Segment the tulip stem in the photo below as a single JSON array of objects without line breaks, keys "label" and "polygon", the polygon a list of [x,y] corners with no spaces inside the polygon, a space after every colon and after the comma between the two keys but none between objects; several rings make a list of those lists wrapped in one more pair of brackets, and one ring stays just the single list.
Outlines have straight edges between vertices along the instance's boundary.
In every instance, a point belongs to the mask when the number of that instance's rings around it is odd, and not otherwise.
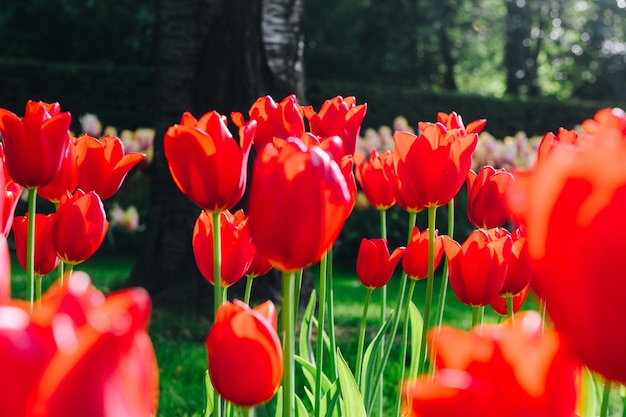
[{"label": "tulip stem", "polygon": [[324,326],[326,309],[327,286],[327,264],[328,258],[326,252],[320,262],[320,267],[319,290],[320,298],[318,302],[318,327],[316,343],[316,359],[315,357],[316,374],[314,394],[315,399],[314,404],[314,412],[316,417],[321,416],[321,399],[323,395],[322,390],[323,356],[323,350],[324,346],[323,341]]},{"label": "tulip stem", "polygon": [[36,290],[36,301],[37,307],[41,307],[41,303],[42,289],[43,276],[39,274],[35,274]]},{"label": "tulip stem", "polygon": [[428,273],[426,287],[426,292],[424,310],[423,324],[418,367],[418,375],[423,373],[425,367],[427,352],[427,336],[430,320],[430,313],[433,295],[434,279],[434,260],[435,238],[435,229],[436,211],[437,207],[433,206],[427,207],[428,217],[428,228],[429,232],[428,243]]},{"label": "tulip stem", "polygon": [[26,268],[27,276],[27,292],[30,302],[30,310],[32,313],[35,299],[35,281],[34,262],[35,240],[35,226],[36,208],[37,188],[28,188],[28,228]]},{"label": "tulip stem", "polygon": [[[68,282],[73,272],[74,264],[66,264],[67,267],[64,274],[64,278],[66,275],[67,277]],[[62,285],[63,287],[64,283],[62,280]]]},{"label": "tulip stem", "polygon": [[[356,380],[357,386],[361,386],[362,365],[363,355],[363,347],[364,343],[366,326],[367,322],[367,316],[369,305],[370,299],[373,291],[371,288],[367,288],[366,294],[363,306],[363,310],[361,323],[359,333],[358,345],[357,352],[357,357],[355,369],[356,375]],[[362,394],[365,389],[361,389]]]},{"label": "tulip stem", "polygon": [[513,300],[513,296],[509,294],[505,296],[507,313],[507,316],[509,316],[511,320],[511,323],[514,323],[514,313]]},{"label": "tulip stem", "polygon": [[242,408],[243,413],[243,417],[254,417],[255,415],[255,409],[254,407],[251,407],[247,408]]},{"label": "tulip stem", "polygon": [[294,417],[295,407],[294,409],[295,387],[295,361],[294,357],[295,351],[295,331],[294,308],[294,296],[295,272],[283,272],[282,276],[283,280],[282,321],[284,359],[283,384],[283,417]]},{"label": "tulip stem", "polygon": [[[406,365],[406,354],[408,342],[409,322],[409,309],[411,304],[412,298],[416,284],[416,280],[410,279],[409,284],[406,302],[402,312],[403,330],[400,357],[401,364],[400,375],[400,382],[404,381]],[[395,416],[400,416],[402,397],[400,393],[397,397]],[[421,350],[420,352],[420,360],[422,360]],[[420,349],[424,349],[423,345]]]},{"label": "tulip stem", "polygon": [[600,413],[600,417],[607,417],[608,413],[610,393],[612,388],[612,384],[610,380],[605,380],[602,397]]},{"label": "tulip stem", "polygon": [[[220,212],[212,212],[213,238],[213,266],[214,268],[213,272],[214,282],[214,321],[217,316],[217,312],[223,301],[222,285],[221,284],[221,239]],[[216,390],[214,393],[214,417],[221,417],[222,411],[220,394]]]},{"label": "tulip stem", "polygon": [[254,278],[251,276],[247,276],[246,279],[246,286],[244,296],[244,303],[248,305],[250,305],[251,290],[252,288]]},{"label": "tulip stem", "polygon": [[[381,289],[380,326],[383,327],[387,314],[387,285],[385,284]],[[381,238],[387,240],[387,209],[379,210],[380,214],[380,218]],[[383,416],[384,390],[383,384],[382,382],[383,376],[381,373],[377,400],[378,402],[378,416]],[[385,350],[385,336],[382,334],[380,345],[380,355],[382,356]]]},{"label": "tulip stem", "polygon": [[471,328],[473,329],[478,323],[480,315],[480,306],[472,306],[472,321]]},{"label": "tulip stem", "polygon": [[294,285],[294,300],[293,298],[294,306],[294,319],[296,319],[299,311],[300,305],[301,291],[303,275],[303,270],[301,267],[296,273]]},{"label": "tulip stem", "polygon": [[[436,319],[436,328],[435,339],[433,343],[433,351],[437,351],[441,327],[443,323],[443,319],[449,279],[449,269],[448,262],[444,262],[437,308]],[[447,235],[453,239],[455,222],[454,221],[454,205],[455,201],[454,198],[448,203],[448,214]],[[432,367],[431,372],[431,377],[434,377],[435,367]]]},{"label": "tulip stem", "polygon": [[328,315],[328,331],[330,346],[330,372],[331,380],[336,380],[338,377],[336,351],[337,353],[335,332],[334,311],[334,298],[333,281],[332,258],[332,245],[327,252],[327,300],[326,300]]},{"label": "tulip stem", "polygon": [[62,261],[60,261],[57,267],[57,275],[60,282],[61,289],[62,287],[63,289],[65,282],[64,278],[65,268],[65,263]]}]

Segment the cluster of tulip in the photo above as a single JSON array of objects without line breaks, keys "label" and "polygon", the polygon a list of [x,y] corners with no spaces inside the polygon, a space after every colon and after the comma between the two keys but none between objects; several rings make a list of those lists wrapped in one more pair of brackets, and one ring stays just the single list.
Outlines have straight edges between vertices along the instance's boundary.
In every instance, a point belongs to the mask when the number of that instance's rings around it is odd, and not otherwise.
[{"label": "cluster of tulip", "polygon": [[[59,416],[78,415],[101,416],[133,416],[155,414],[157,401],[158,371],[153,348],[146,330],[150,315],[150,298],[143,289],[131,289],[105,296],[94,288],[86,275],[72,272],[72,267],[88,259],[101,245],[108,227],[102,201],[115,194],[130,169],[145,157],[140,153],[125,154],[120,139],[110,136],[99,140],[87,135],[72,138],[69,131],[71,115],[61,111],[59,104],[28,101],[23,118],[0,108],[0,134],[3,144],[0,160],[0,206],[3,234],[0,238],[0,365],[3,377],[0,382],[4,396],[0,406],[0,414],[10,416]],[[18,261],[27,272],[29,302],[11,299],[9,254],[6,239],[12,224]],[[14,205],[25,187],[28,192],[28,215],[13,218]],[[55,203],[56,211],[48,215],[36,212],[36,195]],[[59,280],[42,295],[42,277],[55,269],[59,269]]]},{"label": "cluster of tulip", "polygon": [[[227,128],[226,117],[212,111],[197,119],[185,112],[180,124],[170,127],[165,137],[165,153],[171,173],[180,190],[203,209],[194,231],[193,248],[200,271],[215,287],[216,323],[207,336],[209,378],[216,390],[206,413],[231,413],[221,398],[250,410],[277,395],[282,398],[276,415],[305,415],[307,409],[324,416],[337,406],[340,415],[371,415],[382,401],[378,387],[391,348],[399,323],[403,323],[401,359],[406,356],[409,323],[423,322],[420,340],[412,340],[411,364],[395,411],[404,415],[518,415],[573,416],[580,392],[581,362],[608,379],[626,382],[621,355],[626,341],[619,331],[622,266],[613,264],[620,247],[614,238],[597,239],[597,230],[613,230],[617,240],[626,226],[619,219],[626,182],[623,157],[626,152],[626,114],[607,108],[583,124],[586,135],[563,130],[543,137],[536,165],[526,172],[512,172],[487,166],[476,172],[469,170],[484,119],[465,125],[459,115],[439,113],[437,123],[418,123],[419,135],[404,131],[393,132],[394,149],[380,154],[374,149],[368,158],[354,153],[366,105],[357,105],[353,97],[328,99],[318,111],[298,105],[293,95],[277,103],[270,97],[259,98],[250,108],[247,122],[242,114],[234,113],[230,117],[239,130],[239,146]],[[357,274],[369,291],[384,287],[401,259],[404,272],[395,310],[388,316],[384,302],[381,329],[364,353],[364,334],[362,325],[354,376],[336,348],[333,324],[332,245],[355,204],[357,180],[369,202],[381,212],[381,237],[363,240],[357,261]],[[247,306],[254,261],[283,271],[282,346],[279,341],[273,309],[266,304],[254,309]],[[295,316],[302,268],[320,262],[317,344],[314,354],[308,350],[313,311],[309,308],[301,329],[300,354],[295,355]],[[468,219],[477,227],[462,245],[453,240],[453,222],[443,237],[434,228],[437,206],[454,207],[454,197],[466,182],[468,193]],[[473,307],[475,328],[469,333],[441,326],[449,273],[450,286],[461,301]],[[384,213],[396,203],[410,213],[407,246],[388,253]],[[248,154],[254,143],[257,155],[252,172],[247,214],[227,211],[239,202],[245,190]],[[445,252],[446,258],[435,325],[430,332],[434,270]],[[249,282],[245,303],[224,303],[226,288],[247,273]],[[541,300],[542,312],[514,316],[532,287]],[[482,325],[482,310],[487,304],[511,319],[499,326]],[[423,319],[411,301],[416,280],[427,279]],[[294,368],[298,364],[307,381],[308,408],[295,393]],[[421,232],[414,227],[416,214],[427,210],[429,228]],[[513,233],[501,227],[513,223]]]}]

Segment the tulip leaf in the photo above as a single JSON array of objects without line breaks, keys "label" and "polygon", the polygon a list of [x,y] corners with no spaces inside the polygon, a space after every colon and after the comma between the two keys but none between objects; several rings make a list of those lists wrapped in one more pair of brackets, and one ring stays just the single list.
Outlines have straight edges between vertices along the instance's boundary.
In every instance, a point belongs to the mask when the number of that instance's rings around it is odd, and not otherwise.
[{"label": "tulip leaf", "polygon": [[316,301],[316,291],[313,290],[306,308],[304,314],[301,324],[299,343],[299,355],[311,363],[315,362],[311,341],[312,335],[312,323],[313,313]]},{"label": "tulip leaf", "polygon": [[204,386],[205,394],[203,416],[207,417],[211,416],[213,412],[214,402],[214,389],[211,382],[210,377],[208,370],[206,369],[204,379]]},{"label": "tulip leaf", "polygon": [[[304,376],[307,381],[308,387],[313,393],[315,389],[316,368],[315,365],[298,355],[295,355],[294,358],[296,363],[301,366],[302,371]],[[325,392],[331,387],[331,382],[326,375],[322,372],[322,391]]]},{"label": "tulip leaf", "polygon": [[391,314],[385,321],[374,338],[367,347],[364,357],[362,366],[364,371],[362,374],[363,376],[361,380],[361,392],[365,400],[365,404],[374,403],[370,400],[373,394],[374,384],[372,381],[380,375],[380,370],[382,366],[381,349],[381,344],[384,339],[385,333],[391,322]]},{"label": "tulip leaf", "polygon": [[308,417],[308,413],[306,408],[301,398],[297,395],[295,397],[295,416],[298,417]]},{"label": "tulip leaf", "polygon": [[423,319],[418,309],[412,301],[410,301],[409,308],[409,317],[411,337],[410,364],[408,376],[410,378],[417,377],[421,346],[421,340],[423,329]]},{"label": "tulip leaf", "polygon": [[341,401],[342,416],[359,417],[368,417],[364,406],[362,397],[353,374],[345,360],[341,354],[340,349],[337,349],[337,359],[338,379],[340,387],[342,402]]},{"label": "tulip leaf", "polygon": [[340,393],[339,388],[339,380],[336,380],[322,398],[320,406],[320,410],[319,415],[323,415],[325,417],[340,417],[336,406],[338,402]]},{"label": "tulip leaf", "polygon": [[283,416],[282,409],[283,399],[282,401],[283,392],[283,388],[281,384],[275,396],[276,401],[276,405],[274,415],[274,417],[281,417]]},{"label": "tulip leaf", "polygon": [[578,415],[582,417],[595,417],[597,414],[596,410],[598,409],[598,398],[595,379],[592,373],[586,366],[581,369],[581,389],[580,394]]}]

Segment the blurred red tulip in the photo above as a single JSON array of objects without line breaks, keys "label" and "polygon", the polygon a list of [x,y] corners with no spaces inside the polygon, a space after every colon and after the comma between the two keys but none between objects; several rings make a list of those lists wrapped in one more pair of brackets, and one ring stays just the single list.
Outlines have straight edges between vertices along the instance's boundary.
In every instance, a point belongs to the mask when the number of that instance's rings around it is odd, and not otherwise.
[{"label": "blurred red tulip", "polygon": [[18,203],[24,187],[13,181],[8,172],[5,160],[4,149],[0,142],[0,164],[3,166],[0,169],[0,231],[6,239],[10,233],[14,217],[14,213]]},{"label": "blurred red tulip", "polygon": [[477,144],[477,134],[465,134],[455,130],[448,131],[443,124],[423,124],[422,134],[418,136],[408,132],[396,131],[394,135],[394,165],[397,182],[395,186],[396,196],[399,205],[408,211],[416,212],[428,207],[436,207],[446,204],[458,193],[464,182],[471,165],[471,155]]},{"label": "blurred red tulip", "polygon": [[130,417],[140,415],[156,415],[158,389],[158,370],[155,354],[147,332],[151,306],[148,294],[140,288],[124,290],[105,297],[93,288],[86,274],[78,272],[72,275],[64,290],[54,285],[44,296],[42,306],[29,315],[26,310],[16,306],[0,306],[0,368],[11,378],[0,378],[0,388],[5,396],[0,405],[0,414],[9,416],[56,417],[67,416]]},{"label": "blurred red tulip", "polygon": [[127,174],[133,167],[144,159],[146,155],[136,152],[124,153],[124,145],[118,137],[107,135],[100,140],[87,135],[83,135],[76,139],[75,149],[76,153],[76,174],[78,186],[85,192],[92,191],[96,192],[102,200],[109,199],[118,191]]},{"label": "blurred red tulip", "polygon": [[[588,367],[610,379],[626,382],[626,362],[623,355],[626,350],[626,323],[623,319],[624,294],[626,294],[626,264],[621,262],[624,252],[623,237],[626,233],[626,222],[622,221],[626,207],[626,133],[618,133],[625,135],[618,140],[612,135],[596,137],[584,146],[575,149],[563,147],[554,148],[543,162],[519,186],[512,190],[511,199],[517,201],[516,207],[526,229],[528,240],[528,249],[534,268],[533,288],[545,299],[547,310],[557,330],[561,332]],[[622,131],[613,127],[616,111],[610,111],[608,128],[615,134]],[[600,132],[606,131],[597,119],[591,125]]]},{"label": "blurred red tulip", "polygon": [[357,141],[359,135],[362,122],[367,110],[367,104],[356,105],[356,99],[352,96],[344,98],[339,95],[333,98],[325,101],[317,114],[310,105],[303,107],[304,116],[308,119],[311,133],[321,137],[338,136],[342,139],[343,147],[343,155],[354,155]]},{"label": "blurred red tulip", "polygon": [[403,402],[403,415],[409,417],[465,416],[470,417],[527,417],[573,417],[576,404],[576,373],[578,364],[557,332],[548,330],[542,334],[542,320],[536,312],[528,312],[518,316],[513,324],[505,326],[485,326],[481,335],[475,331],[469,333],[449,327],[431,330],[429,334],[430,345],[437,338],[437,349],[434,355],[436,370],[433,380],[430,375],[404,382],[402,390]]},{"label": "blurred red tulip", "polygon": [[437,115],[437,121],[445,126],[447,130],[457,129],[462,132],[470,133],[475,133],[477,134],[481,132],[486,124],[486,119],[480,119],[470,122],[466,128],[460,115],[453,111],[448,114],[444,112],[439,112]]},{"label": "blurred red tulip", "polygon": [[356,177],[369,204],[379,210],[385,210],[396,204],[393,185],[395,181],[394,177],[395,173],[393,167],[393,156],[390,151],[380,154],[373,148],[369,159],[363,162],[359,161],[361,158],[355,159],[356,165]]},{"label": "blurred red tulip", "polygon": [[34,188],[50,183],[58,172],[69,142],[69,129],[71,121],[71,113],[61,112],[59,103],[49,103],[28,101],[26,105],[25,114],[21,119],[13,113],[5,109],[0,109],[0,133],[2,137],[5,149],[7,170],[14,181],[27,188]]},{"label": "blurred red tulip", "polygon": [[339,166],[328,153],[318,146],[307,147],[298,139],[289,139],[280,149],[269,143],[258,156],[255,162],[249,200],[249,224],[253,241],[258,251],[265,255],[273,266],[284,271],[294,271],[319,261],[324,254],[335,241],[353,205],[346,180]]},{"label": "blurred red tulip", "polygon": [[[233,214],[227,210],[220,213],[221,259],[221,285],[228,288],[242,278],[250,265],[254,253],[248,225],[248,219],[241,209]],[[213,238],[214,228],[211,214],[203,211],[196,221],[193,233],[193,251],[197,266],[206,280],[214,285]]]},{"label": "blurred red tulip", "polygon": [[546,133],[541,140],[537,153],[537,162],[539,163],[545,159],[550,151],[555,146],[577,146],[579,139],[585,140],[583,135],[579,135],[576,131],[559,128],[557,135],[551,132]]},{"label": "blurred red tulip", "polygon": [[588,134],[596,138],[604,138],[604,140],[612,140],[618,142],[623,141],[626,136],[626,112],[620,108],[605,108],[600,110],[595,114],[593,119],[585,120],[582,124],[583,130]]},{"label": "blurred red tulip", "polygon": [[216,391],[226,400],[243,407],[253,407],[269,400],[275,395],[281,382],[283,369],[283,358],[281,344],[276,331],[276,312],[273,304],[268,301],[252,309],[242,302],[236,301],[234,303],[226,302],[219,307],[215,321],[206,338],[208,357],[208,368],[212,383]]},{"label": "blurred red tulip", "polygon": [[[35,235],[34,258],[34,270],[36,274],[43,276],[48,274],[54,270],[60,261],[55,251],[52,240],[52,234],[55,218],[54,214],[47,215],[38,213],[35,216]],[[23,269],[26,270],[27,247],[28,235],[28,215],[16,217],[13,226],[13,233],[15,241],[16,253],[18,261]]]},{"label": "blurred red tulip", "polygon": [[502,227],[511,217],[510,210],[507,205],[505,195],[507,188],[514,179],[513,175],[504,169],[496,169],[490,166],[484,166],[477,175],[472,169],[467,173],[467,213],[470,223],[479,228],[483,228],[487,229],[491,228]]},{"label": "blurred red tulip", "polygon": [[[412,236],[405,253],[402,262],[403,269],[409,278],[416,280],[427,278],[428,274],[428,257],[429,235],[428,228],[420,233],[419,228],[413,227]],[[434,269],[438,266],[444,253],[443,242],[443,237],[438,235],[438,231],[435,229],[434,258]]]},{"label": "blurred red tulip", "polygon": [[[258,98],[248,111],[249,119],[257,122],[257,129],[254,138],[254,145],[257,152],[260,152],[266,144],[273,143],[275,138],[284,139],[291,137],[301,138],[305,133],[302,108],[297,102],[295,95],[289,95],[283,99],[280,103],[276,103],[271,96],[266,96]],[[231,118],[237,127],[242,128],[245,124],[244,116],[241,113],[233,112]]]},{"label": "blurred red tulip", "polygon": [[405,250],[403,247],[396,248],[390,256],[387,241],[388,240],[375,238],[376,239],[362,239],[357,257],[356,270],[357,276],[361,282],[366,288],[375,289],[385,286],[389,281],[393,273]]},{"label": "blurred red tulip", "polygon": [[198,206],[210,212],[227,210],[236,205],[242,197],[245,190],[247,178],[247,163],[253,137],[255,133],[255,121],[241,126],[239,133],[241,149],[227,128],[225,117],[212,110],[197,120],[189,113],[184,113],[180,124],[171,126],[166,133],[164,140],[164,149],[171,175],[179,189]]},{"label": "blurred red tulip", "polygon": [[83,262],[93,255],[103,242],[108,229],[108,223],[102,202],[99,196],[93,192],[85,193],[78,189],[71,198],[61,204],[56,213],[52,233],[53,244],[58,257],[68,264],[77,264]]},{"label": "blurred red tulip", "polygon": [[512,245],[511,236],[505,233],[499,236],[494,233],[490,236],[489,232],[482,229],[471,231],[469,236],[465,241],[462,246],[452,239],[446,236],[443,237],[443,245],[449,265],[449,274],[450,284],[457,297],[461,302],[473,306],[488,306],[500,292],[505,279],[507,267]]},{"label": "blurred red tulip", "polygon": [[0,235],[0,306],[8,304],[11,297],[11,259],[7,240],[4,236]]},{"label": "blurred red tulip", "polygon": [[265,275],[271,271],[272,265],[268,262],[270,261],[255,248],[252,242],[253,250],[253,255],[250,264],[244,274],[249,277],[254,278]]},{"label": "blurred red tulip", "polygon": [[505,280],[501,290],[501,294],[515,295],[527,288],[531,281],[533,276],[533,271],[530,258],[528,252],[527,239],[518,229],[512,235],[513,242],[511,248],[511,253],[508,264]]}]

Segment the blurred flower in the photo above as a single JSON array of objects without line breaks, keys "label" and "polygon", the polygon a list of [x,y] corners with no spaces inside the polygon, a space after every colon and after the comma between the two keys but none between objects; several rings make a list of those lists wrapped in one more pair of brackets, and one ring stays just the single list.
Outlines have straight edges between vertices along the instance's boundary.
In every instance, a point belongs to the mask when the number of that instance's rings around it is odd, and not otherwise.
[{"label": "blurred flower", "polygon": [[546,133],[541,140],[537,152],[537,161],[539,162],[545,159],[548,153],[552,148],[554,146],[576,146],[578,139],[583,137],[583,135],[579,135],[578,132],[561,128],[559,128],[557,135],[556,135],[551,132]]},{"label": "blurred flower", "polygon": [[[407,246],[402,262],[403,269],[409,278],[416,280],[427,278],[428,274],[428,257],[429,235],[428,228],[420,233],[419,228],[413,227],[412,234],[410,241]],[[438,232],[436,229],[434,233],[435,238],[434,247],[434,269],[438,266],[444,253],[443,242],[443,236],[438,236]]]},{"label": "blurred flower", "polygon": [[206,337],[206,344],[208,355],[208,368],[211,381],[216,391],[226,400],[243,407],[253,407],[269,400],[275,395],[281,383],[283,368],[283,355],[280,341],[276,332],[276,311],[274,305],[268,301],[252,309],[242,302],[236,301],[234,303],[226,302],[219,307],[214,324]]},{"label": "blurred flower", "polygon": [[533,277],[533,271],[530,258],[528,252],[527,237],[518,229],[511,235],[513,240],[505,280],[500,294],[516,295],[528,287]]},{"label": "blurred flower", "polygon": [[139,230],[140,224],[140,217],[137,208],[133,205],[128,206],[125,211],[118,203],[114,203],[111,209],[107,213],[110,220],[110,227],[119,227],[128,231],[133,232]]},{"label": "blurred flower", "polygon": [[[34,250],[34,270],[36,274],[43,276],[47,275],[55,269],[60,261],[54,249],[52,238],[53,228],[55,219],[54,214],[45,215],[38,212],[35,216],[35,243]],[[28,215],[16,217],[13,226],[13,234],[15,243],[17,259],[21,267],[26,271],[27,257],[28,227]]]},{"label": "blurred flower", "polygon": [[13,223],[14,213],[23,190],[22,186],[13,181],[8,172],[5,160],[4,150],[2,145],[0,142],[0,163],[2,166],[0,169],[0,232],[5,238],[9,235]]},{"label": "blurred flower", "polygon": [[437,339],[437,348],[433,356],[436,369],[434,378],[428,375],[404,382],[402,390],[403,404],[403,415],[409,417],[430,417],[453,416],[480,417],[527,417],[573,417],[576,403],[576,375],[578,364],[557,332],[549,330],[542,332],[542,320],[536,312],[528,312],[515,318],[515,323],[504,326],[485,326],[481,335],[474,331],[469,333],[450,327],[430,330],[429,341],[431,345]]},{"label": "blurred flower", "polygon": [[382,287],[388,283],[393,273],[405,250],[403,247],[396,248],[390,256],[386,239],[377,239],[362,239],[357,257],[356,270],[357,276],[363,285],[370,289],[377,289]]},{"label": "blurred flower", "polygon": [[100,137],[102,130],[102,124],[98,118],[96,114],[87,113],[82,116],[78,118],[81,126],[82,132],[83,133],[93,137]]}]

